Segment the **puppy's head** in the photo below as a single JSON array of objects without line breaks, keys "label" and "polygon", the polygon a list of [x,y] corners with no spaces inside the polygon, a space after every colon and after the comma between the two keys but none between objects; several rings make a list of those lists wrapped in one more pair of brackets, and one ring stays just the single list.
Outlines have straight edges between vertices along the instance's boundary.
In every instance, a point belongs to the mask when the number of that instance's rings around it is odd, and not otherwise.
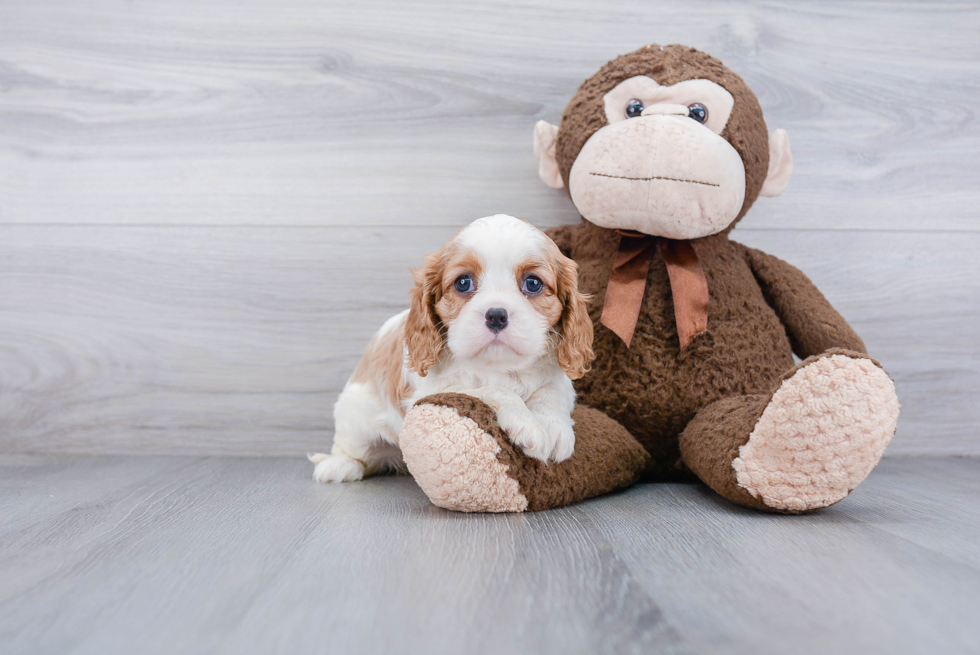
[{"label": "puppy's head", "polygon": [[570,379],[582,378],[593,358],[593,327],[587,311],[587,299],[578,291],[577,264],[563,255],[547,236],[529,224],[511,216],[497,215],[479,219],[456,234],[441,250],[426,257],[422,268],[414,272],[416,284],[411,293],[411,305],[406,327],[406,341],[410,367],[423,377],[446,350],[457,360],[472,360],[502,371],[522,369],[552,350]]}]

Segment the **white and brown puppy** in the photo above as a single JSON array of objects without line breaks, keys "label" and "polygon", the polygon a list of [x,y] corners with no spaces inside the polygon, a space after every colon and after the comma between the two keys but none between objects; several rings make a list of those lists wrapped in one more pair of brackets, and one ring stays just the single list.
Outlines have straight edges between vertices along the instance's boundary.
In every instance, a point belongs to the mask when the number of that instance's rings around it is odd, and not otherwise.
[{"label": "white and brown puppy", "polygon": [[578,290],[576,263],[565,257],[545,234],[524,221],[504,214],[479,219],[455,234],[443,248],[427,257],[415,276],[410,308],[388,320],[375,335],[334,407],[335,437],[331,454],[310,455],[315,466],[314,479],[325,482],[351,481],[379,472],[404,469],[397,440],[405,413],[418,399],[439,392],[465,393],[481,399],[497,411],[498,421],[511,440],[528,455],[544,461],[561,461],[571,456],[574,449],[572,410],[576,399],[571,380],[583,376],[593,358],[593,328],[587,312],[586,299]]}]

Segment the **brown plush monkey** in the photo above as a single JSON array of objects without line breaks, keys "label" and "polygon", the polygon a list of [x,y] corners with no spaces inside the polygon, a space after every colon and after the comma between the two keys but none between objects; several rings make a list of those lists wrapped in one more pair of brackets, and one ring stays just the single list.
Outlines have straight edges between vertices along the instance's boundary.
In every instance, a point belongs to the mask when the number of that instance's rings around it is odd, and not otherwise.
[{"label": "brown plush monkey", "polygon": [[787,184],[793,164],[785,131],[768,133],[758,101],[742,80],[716,59],[686,46],[648,46],[609,62],[582,84],[562,115],[560,128],[540,121],[534,130],[540,178],[554,188],[566,187],[583,221],[549,231],[560,248],[579,264],[580,290],[593,296],[596,359],[592,371],[577,383],[576,449],[572,459],[548,466],[514,449],[496,424],[492,409],[471,398],[451,393],[424,399],[408,414],[399,440],[409,469],[435,505],[465,511],[516,511],[553,507],[632,484],[637,479],[666,480],[696,477],[733,502],[763,510],[794,513],[825,507],[842,499],[871,472],[895,431],[899,408],[892,380],[866,352],[863,342],[803,273],[777,258],[729,240],[728,234],[759,195],[778,195]]}]

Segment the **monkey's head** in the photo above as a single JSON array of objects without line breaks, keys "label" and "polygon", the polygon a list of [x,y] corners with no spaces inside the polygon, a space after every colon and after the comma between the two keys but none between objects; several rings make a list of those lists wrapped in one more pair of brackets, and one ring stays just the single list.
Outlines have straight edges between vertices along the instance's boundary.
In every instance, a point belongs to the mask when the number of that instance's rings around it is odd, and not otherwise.
[{"label": "monkey's head", "polygon": [[559,127],[540,121],[535,127],[534,145],[542,181],[555,188],[567,187],[572,200],[584,218],[600,226],[677,239],[692,239],[722,232],[739,220],[759,195],[776,196],[786,187],[793,167],[787,134],[782,129],[769,134],[757,99],[742,79],[714,58],[689,47],[650,45],[611,61],[583,83],[565,109]]}]

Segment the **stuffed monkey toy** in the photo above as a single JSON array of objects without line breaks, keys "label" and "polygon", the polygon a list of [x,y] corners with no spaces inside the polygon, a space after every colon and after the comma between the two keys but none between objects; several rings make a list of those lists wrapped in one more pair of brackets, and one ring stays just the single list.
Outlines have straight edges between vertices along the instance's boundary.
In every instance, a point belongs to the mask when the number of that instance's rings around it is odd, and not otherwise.
[{"label": "stuffed monkey toy", "polygon": [[689,47],[650,45],[609,62],[579,87],[556,127],[541,121],[534,128],[534,144],[542,180],[553,188],[566,188],[583,221],[549,230],[549,235],[579,266],[580,290],[590,295],[596,357],[592,370],[576,383],[575,454],[567,461],[547,464],[528,457],[508,441],[489,406],[462,394],[442,394],[422,399],[407,415],[399,441],[409,470],[434,504],[454,510],[499,512],[546,509],[611,491],[644,479],[654,481],[698,479],[732,502],[765,511],[795,513],[826,507],[842,499],[870,474],[894,433],[900,409],[892,380],[869,355],[861,339],[802,272],[773,256],[730,240],[729,233],[758,197],[779,195],[788,182],[793,163],[785,131],[768,132],[758,100],[742,79],[716,59]]}]

